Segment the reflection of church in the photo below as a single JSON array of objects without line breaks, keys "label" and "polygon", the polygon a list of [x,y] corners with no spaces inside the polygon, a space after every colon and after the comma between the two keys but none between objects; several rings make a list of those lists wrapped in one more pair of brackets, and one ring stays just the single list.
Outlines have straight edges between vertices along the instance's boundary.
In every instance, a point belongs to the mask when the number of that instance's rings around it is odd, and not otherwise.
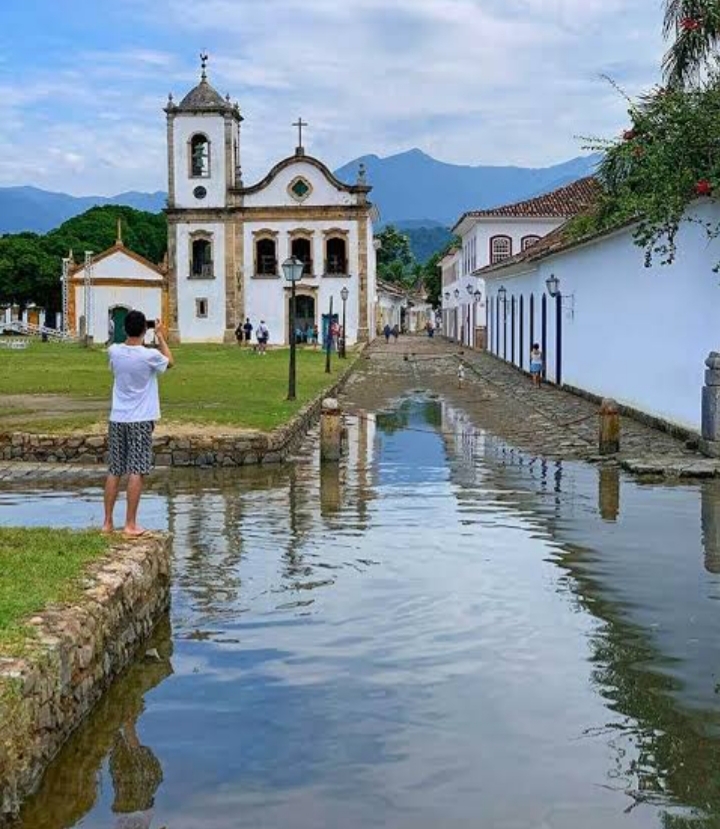
[{"label": "reflection of church", "polygon": [[169,178],[168,194],[169,327],[173,336],[184,342],[233,340],[235,327],[248,316],[255,327],[262,318],[269,328],[271,343],[288,342],[290,288],[281,271],[283,261],[293,255],[305,262],[305,275],[297,285],[297,318],[300,329],[316,323],[321,330],[326,325],[331,296],[335,314],[342,315],[341,289],[348,288],[347,313],[348,342],[367,339],[374,330],[375,252],[373,245],[373,222],[377,213],[368,199],[369,189],[361,169],[354,185],[342,184],[321,161],[305,154],[302,144],[302,119],[298,120],[299,140],[295,154],[278,162],[262,181],[247,187],[242,179],[240,137],[242,119],[238,105],[223,97],[208,83],[204,55],[200,83],[176,105],[171,96],[166,107]]}]

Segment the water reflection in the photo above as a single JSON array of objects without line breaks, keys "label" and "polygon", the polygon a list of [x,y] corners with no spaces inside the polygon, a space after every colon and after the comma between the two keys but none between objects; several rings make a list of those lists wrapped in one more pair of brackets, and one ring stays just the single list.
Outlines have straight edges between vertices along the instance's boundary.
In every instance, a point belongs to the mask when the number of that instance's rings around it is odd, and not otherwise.
[{"label": "water reflection", "polygon": [[[294,466],[173,479],[156,485],[151,503],[157,522],[175,534],[172,631],[166,621],[154,640],[161,662],[140,661],[125,674],[62,753],[23,815],[22,829],[143,825],[216,828],[253,827],[461,827],[482,823],[500,829],[524,827],[711,827],[720,825],[720,738],[718,600],[720,596],[720,486],[642,486],[609,467],[595,468],[532,457],[480,430],[447,402],[421,397],[403,400],[397,409],[355,418],[349,423],[348,454],[341,467],[319,466],[313,440]],[[44,505],[58,493],[0,493],[0,520],[42,517]],[[101,494],[90,490],[83,501],[67,500],[63,520],[82,522]]]},{"label": "water reflection", "polygon": [[[139,722],[148,701],[148,694],[172,673],[172,646],[170,620],[166,617],[161,621],[148,644],[148,649],[158,653],[152,659],[139,659],[118,679],[99,703],[90,718],[75,732],[62,752],[61,759],[50,766],[39,793],[28,801],[23,813],[23,826],[39,829],[62,829],[75,826],[101,800],[112,794],[111,812],[115,815],[114,827],[150,827],[155,796],[163,778],[161,762],[151,748],[143,744],[139,729]],[[97,780],[108,757],[111,782],[110,793],[97,788]]]}]

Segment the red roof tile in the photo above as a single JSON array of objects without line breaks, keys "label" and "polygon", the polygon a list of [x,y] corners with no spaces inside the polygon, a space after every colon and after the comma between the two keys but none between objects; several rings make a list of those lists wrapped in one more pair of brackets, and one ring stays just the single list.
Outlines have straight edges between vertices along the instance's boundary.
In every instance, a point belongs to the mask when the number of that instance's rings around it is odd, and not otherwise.
[{"label": "red roof tile", "polygon": [[540,196],[516,203],[487,209],[466,212],[457,223],[456,227],[466,218],[493,218],[497,217],[520,218],[570,218],[583,212],[595,203],[600,192],[600,185],[595,177],[590,176],[578,180],[570,184]]}]

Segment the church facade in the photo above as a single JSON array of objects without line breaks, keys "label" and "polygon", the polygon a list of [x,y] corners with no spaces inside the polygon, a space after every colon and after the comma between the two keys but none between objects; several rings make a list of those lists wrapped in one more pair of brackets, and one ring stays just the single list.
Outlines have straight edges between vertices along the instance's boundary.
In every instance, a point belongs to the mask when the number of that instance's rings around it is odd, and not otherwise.
[{"label": "church facade", "polygon": [[204,57],[200,82],[176,105],[171,96],[166,107],[168,162],[168,244],[169,330],[175,342],[228,342],[234,340],[236,327],[248,318],[256,329],[262,319],[270,331],[270,345],[289,343],[290,285],[283,276],[282,262],[294,255],[306,263],[303,278],[296,285],[296,331],[317,325],[321,335],[329,325],[331,300],[334,320],[342,324],[343,308],[341,290],[347,288],[346,315],[347,343],[369,340],[375,333],[376,264],[372,225],[378,214],[369,199],[370,190],[361,168],[356,184],[341,183],[322,162],[305,153],[302,143],[302,119],[298,123],[300,137],[294,154],[278,162],[260,182],[246,186],[241,173],[241,115],[238,105],[223,97],[208,83]]}]

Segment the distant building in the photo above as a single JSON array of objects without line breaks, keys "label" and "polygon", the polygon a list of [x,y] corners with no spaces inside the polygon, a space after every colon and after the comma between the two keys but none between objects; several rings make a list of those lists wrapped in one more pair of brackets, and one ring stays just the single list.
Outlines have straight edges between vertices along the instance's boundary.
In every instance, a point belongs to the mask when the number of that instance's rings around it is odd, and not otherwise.
[{"label": "distant building", "polygon": [[89,319],[85,298],[87,276],[85,263],[71,265],[69,276],[68,299],[68,333],[80,337],[88,335],[97,343],[103,343],[111,339],[118,343],[125,340],[124,321],[128,311],[135,309],[143,311],[148,319],[166,318],[168,306],[167,280],[164,266],[155,264],[124,246],[118,224],[118,237],[114,245],[90,260]]},{"label": "distant building", "polygon": [[427,294],[422,286],[417,286],[411,290],[379,279],[377,283],[377,306],[376,310],[377,330],[378,335],[388,325],[392,328],[397,326],[399,330],[408,333],[417,333],[425,330],[427,323],[434,321],[434,314],[432,306],[427,300]]},{"label": "distant building", "polygon": [[472,211],[463,214],[452,230],[461,240],[457,258],[446,258],[440,263],[449,278],[451,267],[455,278],[442,285],[442,309],[446,336],[466,345],[474,345],[484,340],[487,310],[485,285],[478,272],[488,265],[497,264],[531,247],[570,218],[586,210],[596,197],[599,188],[592,177],[587,177],[546,194],[520,202],[488,209]]},{"label": "distant building", "polygon": [[247,186],[242,177],[240,140],[242,120],[239,106],[217,92],[208,81],[204,56],[200,81],[178,104],[170,97],[167,106],[168,185],[169,327],[172,338],[184,342],[232,342],[236,328],[248,316],[256,327],[261,319],[269,329],[271,344],[289,342],[290,286],[283,275],[282,262],[294,255],[305,264],[304,276],[297,285],[296,326],[304,330],[316,324],[323,334],[330,323],[329,308],[332,297],[334,319],[340,320],[341,290],[347,287],[347,343],[367,340],[375,330],[376,265],[372,226],[378,215],[368,198],[370,190],[361,167],[355,184],[343,183],[319,160],[306,154],[302,139],[303,119],[297,119],[298,141],[294,154],[279,161],[261,181]]}]

